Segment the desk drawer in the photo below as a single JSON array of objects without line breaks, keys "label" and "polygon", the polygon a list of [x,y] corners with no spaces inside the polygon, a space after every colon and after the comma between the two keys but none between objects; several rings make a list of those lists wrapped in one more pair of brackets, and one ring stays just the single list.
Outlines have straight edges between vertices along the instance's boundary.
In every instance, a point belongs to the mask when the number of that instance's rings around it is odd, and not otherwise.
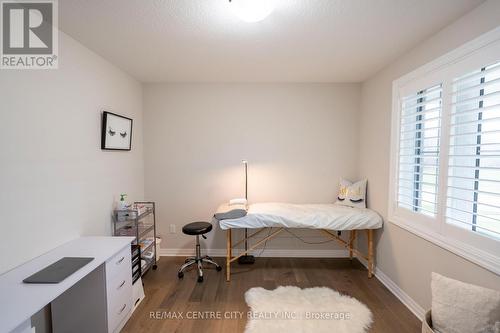
[{"label": "desk drawer", "polygon": [[124,275],[117,275],[111,280],[107,281],[107,290],[108,308],[114,308],[117,306],[123,305],[123,301],[125,298],[132,299],[132,276],[130,270]]},{"label": "desk drawer", "polygon": [[132,277],[131,254],[131,247],[127,246],[122,250],[106,262],[106,286],[107,308],[108,332],[115,332],[116,330],[124,319],[130,312],[132,307]]},{"label": "desk drawer", "polygon": [[106,262],[106,278],[108,282],[115,278],[116,275],[122,275],[126,272],[131,275],[131,250],[130,246],[127,246],[113,257]]},{"label": "desk drawer", "polygon": [[[116,332],[117,328],[124,319],[130,312],[132,308],[132,300],[131,287],[129,288],[124,288],[122,292],[118,293],[115,298],[108,302],[108,332]],[[129,291],[131,292],[124,292]]]}]

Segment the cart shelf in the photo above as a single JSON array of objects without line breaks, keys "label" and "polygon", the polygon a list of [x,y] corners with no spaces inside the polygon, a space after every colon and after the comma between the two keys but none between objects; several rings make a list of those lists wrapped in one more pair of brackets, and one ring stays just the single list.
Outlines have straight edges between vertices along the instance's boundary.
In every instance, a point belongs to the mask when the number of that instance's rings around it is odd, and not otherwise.
[{"label": "cart shelf", "polygon": [[[139,255],[136,254],[133,258],[135,265],[133,265],[133,274],[135,281],[140,276],[144,275],[151,267],[155,270],[157,267],[157,256],[155,242],[156,244],[156,231],[155,202],[134,202],[134,209],[120,210],[114,210],[113,217],[113,232],[115,236],[131,236],[136,237],[134,243],[133,252],[136,251]],[[137,264],[140,268],[135,268]],[[136,256],[139,256],[138,261]]]}]

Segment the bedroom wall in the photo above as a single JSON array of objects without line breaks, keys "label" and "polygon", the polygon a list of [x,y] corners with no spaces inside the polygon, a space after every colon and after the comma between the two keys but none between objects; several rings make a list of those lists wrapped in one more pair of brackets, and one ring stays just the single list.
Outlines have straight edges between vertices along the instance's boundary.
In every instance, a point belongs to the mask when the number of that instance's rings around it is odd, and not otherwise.
[{"label": "bedroom wall", "polygon": [[[485,3],[422,43],[362,84],[362,99],[360,123],[359,176],[369,178],[368,195],[369,206],[382,214],[385,220],[384,230],[377,235],[377,266],[384,273],[424,309],[430,308],[431,301],[430,286],[430,276],[433,271],[460,280],[500,290],[500,277],[405,230],[387,221],[387,206],[389,173],[390,123],[392,103],[392,84],[393,80],[446,53],[468,41],[498,26],[500,21],[500,2],[492,0]],[[360,244],[364,245],[366,241],[362,240]]]},{"label": "bedroom wall", "polygon": [[[142,101],[142,89],[141,84],[105,60],[63,33],[59,34],[59,70],[0,70],[0,209],[1,213],[0,273],[20,264],[80,235],[110,235],[111,208],[119,193],[128,193],[133,198],[143,198]],[[108,110],[134,118],[133,143],[132,152],[105,152],[100,150],[100,122],[102,110]]]},{"label": "bedroom wall", "polygon": [[[145,172],[145,187],[146,197],[158,203],[158,232],[163,237],[162,254],[186,254],[194,249],[193,237],[182,235],[181,226],[192,221],[210,220],[218,205],[236,197],[244,197],[244,170],[240,159],[249,160],[249,198],[250,202],[275,201],[302,203],[328,203],[335,200],[339,176],[355,178],[357,171],[357,159],[360,89],[359,84],[146,84],[144,88]],[[283,234],[280,238],[268,243],[265,255],[331,255],[333,249],[339,249],[332,243],[317,245],[304,244],[289,234]],[[216,226],[205,243],[212,253],[223,254],[225,247],[225,234]],[[299,232],[307,241],[316,242],[326,240],[317,231]],[[175,225],[176,233],[170,233],[170,225]]]}]

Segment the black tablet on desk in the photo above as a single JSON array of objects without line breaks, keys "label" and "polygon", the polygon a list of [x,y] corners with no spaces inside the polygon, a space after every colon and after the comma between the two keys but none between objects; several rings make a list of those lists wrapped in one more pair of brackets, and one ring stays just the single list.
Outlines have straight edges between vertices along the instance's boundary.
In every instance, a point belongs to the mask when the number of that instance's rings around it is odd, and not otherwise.
[{"label": "black tablet on desk", "polygon": [[25,283],[52,284],[59,283],[72,274],[93,260],[95,258],[87,257],[63,257],[63,258],[46,267],[23,280],[24,284]]}]

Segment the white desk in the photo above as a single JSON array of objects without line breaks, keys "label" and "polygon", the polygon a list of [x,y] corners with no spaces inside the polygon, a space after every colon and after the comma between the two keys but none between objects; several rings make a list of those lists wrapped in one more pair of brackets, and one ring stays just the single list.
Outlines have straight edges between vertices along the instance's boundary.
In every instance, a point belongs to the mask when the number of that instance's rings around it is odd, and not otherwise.
[{"label": "white desk", "polygon": [[[10,332],[27,321],[33,315],[52,302],[78,282],[98,268],[105,267],[105,271],[111,271],[108,266],[112,268],[110,262],[116,254],[127,253],[126,247],[130,256],[130,243],[135,239],[131,237],[82,237],[64,244],[5,273],[0,276],[0,332]],[[21,280],[64,257],[92,257],[96,259],[74,273],[58,284],[25,284]],[[107,272],[105,281],[107,285],[110,276],[112,272]]]}]

